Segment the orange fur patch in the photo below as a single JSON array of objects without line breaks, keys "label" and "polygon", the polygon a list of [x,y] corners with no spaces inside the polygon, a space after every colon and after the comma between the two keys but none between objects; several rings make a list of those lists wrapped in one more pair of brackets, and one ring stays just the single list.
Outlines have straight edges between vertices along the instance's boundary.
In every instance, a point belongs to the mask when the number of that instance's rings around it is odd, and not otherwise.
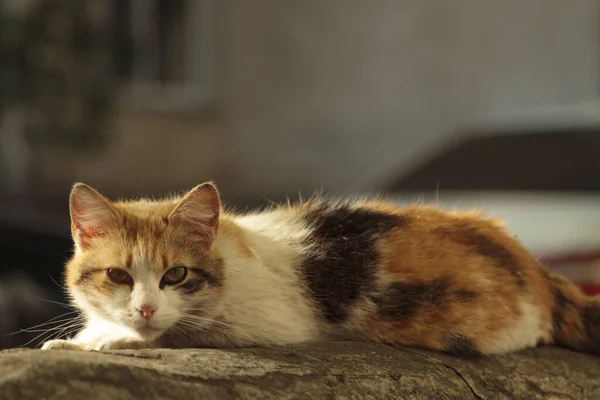
[{"label": "orange fur patch", "polygon": [[435,282],[443,282],[444,298],[437,304],[426,304],[406,320],[397,321],[378,315],[372,317],[373,336],[379,340],[423,346],[435,349],[446,349],[449,336],[456,335],[469,337],[477,349],[485,349],[486,344],[496,340],[499,333],[514,326],[520,316],[520,297],[527,295],[541,311],[541,325],[548,326],[551,322],[551,313],[548,304],[548,287],[540,273],[540,266],[518,242],[507,234],[497,220],[484,218],[477,212],[447,212],[431,207],[416,206],[400,209],[389,204],[379,202],[371,205],[376,210],[398,214],[406,221],[403,226],[394,230],[379,242],[380,262],[390,282],[401,282],[407,285],[426,285]]},{"label": "orange fur patch", "polygon": [[246,242],[244,231],[232,220],[225,216],[221,218],[220,223],[220,234],[227,236],[232,239],[239,251],[241,255],[248,258],[252,258],[255,256],[254,251],[250,248]]}]

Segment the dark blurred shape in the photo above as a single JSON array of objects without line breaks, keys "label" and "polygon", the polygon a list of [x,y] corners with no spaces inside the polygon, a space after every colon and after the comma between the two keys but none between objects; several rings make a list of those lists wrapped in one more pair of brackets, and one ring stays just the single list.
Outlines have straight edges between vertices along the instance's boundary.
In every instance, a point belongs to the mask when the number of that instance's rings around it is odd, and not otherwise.
[{"label": "dark blurred shape", "polygon": [[84,157],[101,152],[110,143],[111,133],[110,125],[117,87],[111,56],[113,52],[108,21],[105,15],[94,11],[99,3],[94,0],[38,0],[22,2],[0,3],[0,110],[0,193],[26,193],[30,195],[40,191],[39,183],[45,179],[43,161],[45,155],[52,154],[68,158]]},{"label": "dark blurred shape", "polygon": [[[23,346],[42,332],[18,332],[46,322],[51,319],[71,310],[55,303],[66,303],[65,291],[61,289],[63,265],[70,252],[71,242],[67,236],[58,236],[29,229],[20,229],[0,224],[0,244],[3,254],[0,270],[0,348]],[[49,324],[46,328],[57,327],[61,323]],[[35,346],[39,342],[34,339],[28,346]],[[59,332],[59,330],[47,331],[48,335]],[[75,313],[67,316],[74,317]]]},{"label": "dark blurred shape", "polygon": [[162,84],[184,81],[186,57],[191,55],[185,53],[184,44],[186,39],[185,34],[185,28],[182,24],[186,17],[185,13],[184,0],[155,0],[146,4],[151,15],[146,23],[151,22],[146,36],[141,40],[139,36],[135,39],[136,26],[134,26],[137,19],[134,13],[136,9],[132,4],[132,0],[113,0],[110,8],[112,25],[113,63],[116,75],[122,83],[143,77]]},{"label": "dark blurred shape", "polygon": [[26,273],[39,283],[58,289],[52,279],[60,281],[62,276],[64,262],[70,257],[72,245],[70,238],[42,232],[27,228],[22,228],[0,224],[0,245],[2,249],[2,265],[0,269],[0,276],[18,271]]},{"label": "dark blurred shape", "polygon": [[112,18],[113,24],[112,29],[113,55],[113,62],[116,76],[120,79],[125,79],[131,77],[133,70],[133,60],[134,56],[132,39],[130,34],[131,10],[131,1],[113,0],[111,9],[112,11]]},{"label": "dark blurred shape", "polygon": [[[18,270],[0,279],[0,349],[15,347],[38,347],[44,338],[65,333],[72,333],[70,329],[61,330],[68,327],[60,316],[70,311],[54,302],[60,300],[53,291],[38,283],[27,274]],[[65,317],[76,317],[75,313],[69,313]]]},{"label": "dark blurred shape", "polygon": [[536,131],[522,132],[500,132],[494,135],[471,135],[422,164],[422,166],[409,173],[403,173],[402,177],[389,185],[388,190],[393,191],[431,190],[438,184],[445,190],[515,190],[538,191],[600,191],[600,139],[598,129],[577,128],[540,132]]},{"label": "dark blurred shape", "polygon": [[26,15],[15,16],[0,12],[0,46],[1,50],[0,65],[1,92],[0,97],[0,118],[6,109],[16,105],[27,106],[27,138],[32,146],[57,146],[62,151],[100,150],[108,138],[107,122],[114,98],[116,87],[110,62],[111,44],[108,40],[108,24],[100,18],[94,18],[90,12],[90,3],[96,0],[66,0],[60,1],[45,0],[36,2]]}]

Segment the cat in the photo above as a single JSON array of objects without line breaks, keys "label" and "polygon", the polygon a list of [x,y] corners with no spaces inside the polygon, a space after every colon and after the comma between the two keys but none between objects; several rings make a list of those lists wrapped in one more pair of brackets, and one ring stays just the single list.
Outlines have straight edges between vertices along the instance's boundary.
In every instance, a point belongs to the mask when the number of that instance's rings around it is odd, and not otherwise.
[{"label": "cat", "polygon": [[286,204],[248,215],[225,212],[217,189],[212,182],[199,185],[180,198],[112,202],[91,187],[80,183],[73,186],[69,200],[74,253],[66,267],[66,281],[73,304],[85,314],[85,327],[72,339],[47,341],[41,349],[100,350],[153,348],[230,347],[283,345],[333,339],[374,341],[425,348],[465,356],[480,356],[504,353],[551,343],[589,353],[600,353],[600,302],[585,295],[577,286],[541,265],[497,220],[476,212],[447,211],[424,205],[399,206],[379,199],[343,200],[316,198],[294,204]]}]

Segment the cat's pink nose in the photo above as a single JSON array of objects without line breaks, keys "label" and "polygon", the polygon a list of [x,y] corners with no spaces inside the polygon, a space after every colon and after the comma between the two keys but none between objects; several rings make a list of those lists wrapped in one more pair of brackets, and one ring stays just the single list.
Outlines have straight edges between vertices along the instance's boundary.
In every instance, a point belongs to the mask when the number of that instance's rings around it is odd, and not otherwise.
[{"label": "cat's pink nose", "polygon": [[142,305],[138,310],[143,317],[147,319],[151,318],[154,313],[155,313],[156,309],[157,308],[150,305]]}]

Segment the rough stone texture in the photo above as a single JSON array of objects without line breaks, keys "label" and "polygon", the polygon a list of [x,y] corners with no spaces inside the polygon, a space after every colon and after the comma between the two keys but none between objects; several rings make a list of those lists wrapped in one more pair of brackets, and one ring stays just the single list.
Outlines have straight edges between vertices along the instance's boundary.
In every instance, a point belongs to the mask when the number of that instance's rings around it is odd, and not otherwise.
[{"label": "rough stone texture", "polygon": [[417,349],[399,348],[369,343],[338,342],[334,343],[283,348],[226,350],[211,349],[122,351],[109,353],[12,349],[0,353],[0,400],[52,399],[231,399],[524,399],[600,399],[600,358],[556,348],[537,349],[495,358],[468,360]]}]

